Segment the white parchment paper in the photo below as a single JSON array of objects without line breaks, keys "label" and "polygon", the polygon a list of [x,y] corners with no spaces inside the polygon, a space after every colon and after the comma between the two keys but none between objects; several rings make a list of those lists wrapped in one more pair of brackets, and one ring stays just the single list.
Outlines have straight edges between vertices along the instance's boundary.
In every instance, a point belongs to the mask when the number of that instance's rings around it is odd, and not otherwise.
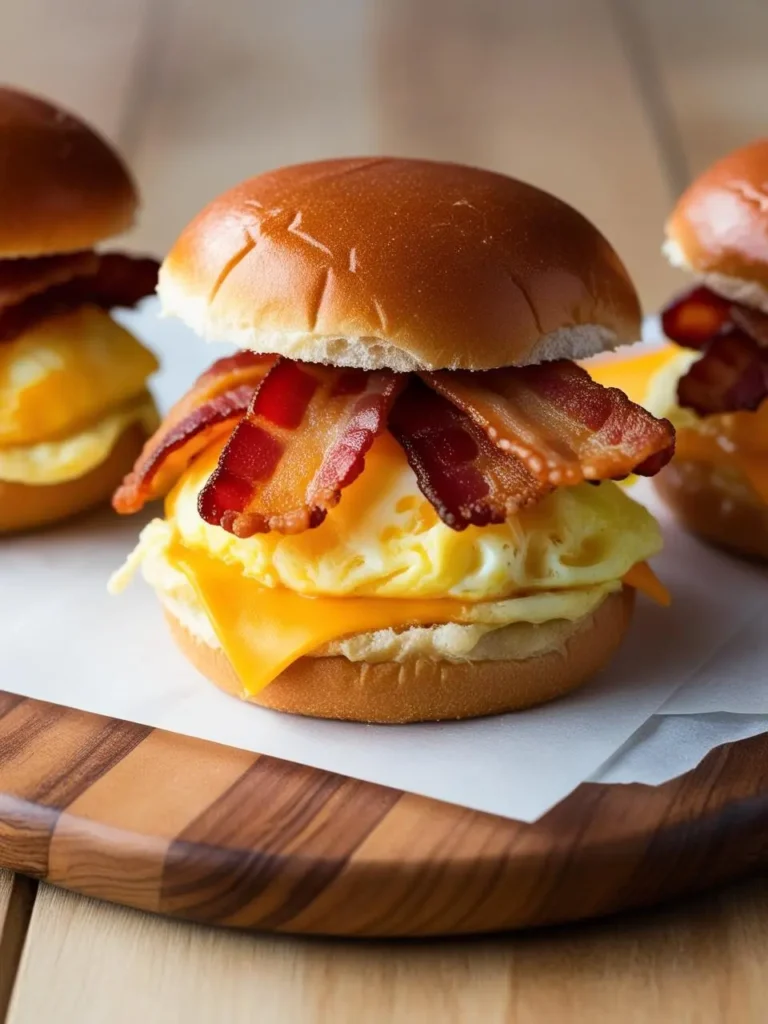
[{"label": "white parchment paper", "polygon": [[[132,547],[143,523],[141,516],[121,519],[104,510],[48,531],[0,540],[0,687],[21,694],[276,756],[521,820],[533,821],[587,778],[598,777],[603,765],[609,777],[622,782],[622,758],[633,776],[659,782],[659,746],[670,727],[652,715],[686,693],[693,694],[729,666],[729,679],[741,677],[739,655],[766,592],[766,578],[752,567],[699,545],[663,517],[668,547],[654,567],[676,596],[672,609],[662,609],[642,599],[628,641],[609,669],[585,689],[553,704],[522,713],[472,722],[396,727],[369,726],[305,720],[242,704],[201,679],[172,645],[153,594],[140,580],[117,599],[105,594],[106,580]],[[143,311],[125,318],[159,353],[165,365],[155,388],[164,407],[177,397],[201,369],[226,349],[204,345],[177,323],[157,320],[152,302]],[[717,723],[702,746],[700,734],[688,752],[697,761],[704,747],[729,739],[728,725]],[[682,755],[679,748],[664,763],[673,775]],[[672,740],[677,749],[686,738],[675,732]],[[744,674],[752,679],[757,659]]]}]

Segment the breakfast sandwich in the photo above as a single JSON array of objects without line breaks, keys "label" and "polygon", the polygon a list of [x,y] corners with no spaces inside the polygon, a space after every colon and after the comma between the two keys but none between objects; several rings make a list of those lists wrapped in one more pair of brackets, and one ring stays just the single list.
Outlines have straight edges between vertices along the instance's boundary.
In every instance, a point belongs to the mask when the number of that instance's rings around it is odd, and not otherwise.
[{"label": "breakfast sandwich", "polygon": [[574,361],[639,337],[639,301],[624,267],[603,236],[575,210],[542,191],[504,176],[461,166],[410,159],[338,159],[281,169],[247,181],[214,201],[186,228],[161,267],[159,292],[164,308],[208,339],[233,343],[240,352],[216,361],[171,411],[115,495],[114,508],[126,514],[165,494],[165,516],[150,522],[112,589],[120,589],[138,564],[159,596],[174,637],[193,665],[223,689],[267,707],[311,716],[377,722],[459,719],[526,707],[565,694],[599,670],[618,647],[630,621],[636,588],[667,599],[646,561],[662,544],[655,519],[611,480],[658,471],[672,456],[675,431],[614,389],[601,387]]},{"label": "breakfast sandwich", "polygon": [[679,346],[651,383],[649,407],[674,422],[678,438],[676,459],[656,479],[655,486],[684,525],[702,537],[744,555],[768,559],[768,289],[768,138],[729,154],[701,175],[680,198],[667,224],[665,251],[672,263],[695,274],[694,287],[667,307],[661,318],[665,335]]},{"label": "breakfast sandwich", "polygon": [[95,251],[95,244],[131,226],[138,201],[134,184],[120,159],[92,129],[48,102],[8,88],[0,88],[0,533],[26,529],[59,520],[107,500],[159,422],[145,382],[157,365],[153,355],[109,315],[113,307],[130,307],[155,290],[158,264],[153,260]]}]

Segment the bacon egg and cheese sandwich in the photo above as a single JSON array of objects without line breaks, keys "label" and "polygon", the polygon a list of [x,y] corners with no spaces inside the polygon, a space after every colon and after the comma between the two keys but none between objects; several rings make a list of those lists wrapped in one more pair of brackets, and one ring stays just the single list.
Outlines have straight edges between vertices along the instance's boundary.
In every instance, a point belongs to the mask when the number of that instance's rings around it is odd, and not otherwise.
[{"label": "bacon egg and cheese sandwich", "polygon": [[132,305],[156,288],[157,262],[93,250],[96,243],[131,226],[138,201],[133,182],[118,156],[89,127],[47,102],[8,88],[0,88],[0,533],[22,530],[59,520],[107,500],[157,426],[158,417],[145,383],[157,366],[154,357],[108,314],[112,307]]},{"label": "bacon egg and cheese sandwich", "polygon": [[665,335],[680,347],[671,351],[651,384],[647,404],[655,412],[671,419],[677,430],[677,457],[655,481],[656,488],[685,526],[706,539],[747,556],[768,559],[768,295],[768,138],[728,154],[695,180],[679,200],[667,224],[664,250],[671,262],[692,272],[697,279],[694,288],[668,306],[661,316]]},{"label": "bacon egg and cheese sandwich", "polygon": [[313,716],[376,722],[458,719],[521,708],[555,698],[584,682],[610,659],[629,624],[636,587],[666,597],[645,561],[661,548],[655,519],[610,479],[657,471],[673,454],[674,430],[613,389],[602,388],[572,361],[638,338],[641,318],[635,290],[615,252],[588,220],[547,193],[497,174],[456,165],[397,159],[343,159],[290,167],[249,180],[215,200],[185,229],[161,268],[159,292],[164,308],[209,339],[234,343],[242,352],[217,361],[170,413],[113,499],[118,512],[135,512],[149,500],[166,494],[164,518],[152,521],[112,589],[119,589],[138,563],[160,598],[175,640],[200,672],[236,696],[276,709]]}]

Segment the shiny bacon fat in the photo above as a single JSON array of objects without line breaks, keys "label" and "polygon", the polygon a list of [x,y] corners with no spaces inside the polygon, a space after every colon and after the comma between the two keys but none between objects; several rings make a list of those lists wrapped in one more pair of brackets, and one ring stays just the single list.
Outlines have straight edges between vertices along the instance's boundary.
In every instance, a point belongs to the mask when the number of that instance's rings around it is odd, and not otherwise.
[{"label": "shiny bacon fat", "polygon": [[677,394],[679,405],[701,416],[756,410],[768,395],[768,315],[721,297],[700,285],[675,300],[662,312],[662,325],[666,336],[679,345],[699,351],[701,355],[679,380]]},{"label": "shiny bacon fat", "polygon": [[341,497],[341,491],[363,472],[365,455],[376,437],[385,429],[390,408],[406,377],[386,371],[342,369],[279,359],[255,393],[246,415],[234,430],[214,472],[200,496],[199,511],[205,522],[220,525],[241,538],[272,530],[290,534],[318,526]]},{"label": "shiny bacon fat", "polygon": [[[539,501],[556,486],[623,477],[632,472],[656,473],[674,452],[674,430],[668,421],[658,420],[614,388],[604,388],[567,360],[477,374],[446,372],[422,375],[344,369],[256,355],[255,377],[240,381],[226,360],[214,365],[177,407],[177,411],[148,443],[137,466],[114,498],[116,510],[129,513],[170,488],[214,435],[232,431],[199,497],[199,512],[204,521],[241,537],[274,531],[287,535],[318,527],[341,498],[342,491],[364,472],[365,458],[375,439],[388,428],[405,452],[421,490],[445,524],[455,530],[504,521],[516,511]],[[242,410],[246,388],[252,392],[246,411]]]},{"label": "shiny bacon fat", "polygon": [[553,488],[536,479],[517,456],[496,446],[482,429],[464,412],[441,394],[414,378],[396,403],[390,417],[389,427],[403,449],[420,488],[444,523],[456,530],[502,522],[523,508],[535,503]]},{"label": "shiny bacon fat", "polygon": [[633,473],[652,476],[668,462],[674,452],[674,434],[668,421],[656,420],[616,388],[607,388],[593,381],[585,369],[565,359],[541,364],[476,373],[442,371],[423,375],[428,383],[469,415],[501,449],[518,457],[536,480],[552,486],[573,485],[586,480],[618,479]]},{"label": "shiny bacon fat", "polygon": [[198,378],[191,390],[173,407],[158,431],[146,444],[134,468],[113,497],[113,505],[117,511],[125,514],[137,511],[148,501],[166,494],[196,456],[219,437],[231,432],[234,426],[245,414],[257,387],[276,361],[276,357],[244,352],[219,360]]}]

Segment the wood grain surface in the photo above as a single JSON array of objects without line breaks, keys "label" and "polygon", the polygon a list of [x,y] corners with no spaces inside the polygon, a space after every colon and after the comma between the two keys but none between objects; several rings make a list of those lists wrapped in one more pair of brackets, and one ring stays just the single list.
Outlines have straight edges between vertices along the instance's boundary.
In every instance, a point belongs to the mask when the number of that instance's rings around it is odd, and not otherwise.
[{"label": "wood grain surface", "polygon": [[694,773],[660,787],[584,785],[536,824],[526,825],[294,764],[3,693],[0,697],[0,864],[90,896],[190,920],[241,928],[358,937],[450,935],[496,931],[581,919],[655,902],[718,882],[768,861],[768,738],[760,737],[714,751]]},{"label": "wood grain surface", "polygon": [[762,877],[664,908],[583,924],[492,938],[421,942],[377,942],[327,941],[201,928],[102,903],[41,885],[8,1019],[9,1024],[136,1024],[212,1024],[460,1024],[765,1024],[765,965],[768,954],[768,879]]}]

